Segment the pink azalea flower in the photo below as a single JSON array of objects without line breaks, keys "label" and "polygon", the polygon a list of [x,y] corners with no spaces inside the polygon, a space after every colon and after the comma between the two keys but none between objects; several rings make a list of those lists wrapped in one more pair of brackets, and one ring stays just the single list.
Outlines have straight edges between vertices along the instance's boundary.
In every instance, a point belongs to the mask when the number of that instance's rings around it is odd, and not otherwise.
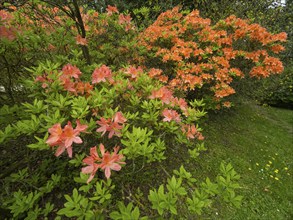
[{"label": "pink azalea flower", "polygon": [[99,83],[100,82],[106,82],[106,80],[107,78],[110,82],[113,81],[112,77],[112,73],[110,68],[105,65],[100,66],[102,67],[97,67],[94,71],[92,75],[92,83],[95,84]]},{"label": "pink azalea flower", "polygon": [[107,179],[109,179],[111,174],[111,170],[120,171],[121,167],[120,163],[121,164],[125,164],[125,162],[120,161],[123,159],[123,155],[117,154],[119,149],[119,147],[114,147],[114,152],[111,154],[105,150],[103,145],[100,145],[100,149],[102,156],[102,162],[100,165],[101,169],[105,171],[105,175]]},{"label": "pink azalea flower", "polygon": [[179,106],[182,111],[186,111],[188,107],[188,105],[186,101],[184,99],[175,97],[172,101],[172,106],[176,105]]},{"label": "pink azalea flower", "polygon": [[162,113],[164,117],[163,121],[169,122],[173,120],[177,122],[180,122],[181,121],[180,116],[177,112],[177,111],[174,110],[164,109]]},{"label": "pink azalea flower", "polygon": [[70,64],[66,64],[68,65],[65,65],[62,69],[63,74],[67,76],[75,78],[80,78],[78,77],[82,74],[81,72],[77,67]]},{"label": "pink azalea flower", "polygon": [[121,112],[117,112],[114,116],[114,122],[121,123],[122,124],[126,122],[127,120],[122,114]]},{"label": "pink azalea flower", "polygon": [[46,142],[50,146],[58,146],[58,147],[55,154],[56,156],[60,156],[66,149],[70,159],[72,156],[72,144],[75,143],[79,144],[82,143],[82,139],[78,136],[81,132],[85,132],[88,126],[86,125],[81,125],[78,119],[77,121],[77,125],[75,129],[74,130],[70,121],[69,121],[67,125],[62,129],[60,124],[56,124],[52,126],[52,127],[48,129],[50,135]]},{"label": "pink azalea flower", "polygon": [[76,130],[79,132],[85,132],[88,127],[89,126],[80,124],[80,121],[78,120],[76,120],[77,125],[75,129]]},{"label": "pink azalea flower", "polygon": [[143,72],[143,71],[141,67],[135,68],[137,67],[130,66],[126,71],[127,74],[131,75],[132,80],[133,79],[137,78],[139,74]]},{"label": "pink azalea flower", "polygon": [[78,144],[82,143],[82,141],[80,137],[78,136],[80,132],[79,130],[73,128],[70,121],[69,121],[67,125],[65,126],[63,130],[62,139],[64,142],[64,146],[67,148],[73,144],[73,142]]},{"label": "pink azalea flower", "polygon": [[90,176],[86,183],[88,183],[94,178],[95,174],[99,168],[102,170],[104,170],[106,178],[109,179],[111,175],[111,170],[113,170],[117,171],[121,170],[121,164],[125,164],[125,162],[120,161],[122,160],[124,156],[122,154],[118,154],[119,147],[114,147],[114,151],[111,155],[108,151],[105,151],[105,148],[103,144],[100,144],[99,148],[102,156],[101,159],[99,156],[96,149],[96,146],[91,148],[90,151],[90,156],[86,157],[83,161],[84,163],[88,165],[89,166],[83,167],[81,172],[86,174],[90,173]]},{"label": "pink azalea flower", "polygon": [[55,146],[59,144],[60,142],[61,137],[63,132],[61,126],[61,124],[59,123],[52,126],[52,127],[48,129],[48,130],[50,134],[50,135],[46,142],[48,144],[51,146]]},{"label": "pink azalea flower", "polygon": [[101,127],[96,130],[98,132],[102,132],[102,136],[108,131],[109,131],[110,126],[111,122],[111,119],[106,119],[102,117],[101,117],[99,121],[97,121],[95,122],[101,126]]},{"label": "pink azalea flower", "polygon": [[126,15],[120,14],[119,17],[119,21],[118,22],[120,25],[125,24],[130,24],[132,19],[130,15]]},{"label": "pink azalea flower", "polygon": [[112,122],[112,124],[110,126],[108,132],[109,130],[108,138],[112,138],[114,135],[120,137],[121,133],[120,131],[123,127],[124,126],[120,125],[116,122]]},{"label": "pink azalea flower", "polygon": [[123,117],[122,113],[121,112],[117,112],[112,119],[106,119],[102,117],[101,117],[99,121],[95,122],[101,126],[101,127],[96,130],[98,132],[102,132],[102,137],[107,131],[109,132],[108,137],[111,138],[115,135],[119,137],[121,135],[120,130],[124,127],[122,126],[127,120],[127,119]]},{"label": "pink azalea flower", "polygon": [[67,75],[63,75],[59,77],[59,79],[61,82],[65,90],[66,90],[70,92],[74,92],[75,94],[76,90],[75,87],[75,83],[71,81],[69,77]]},{"label": "pink azalea flower", "polygon": [[168,104],[169,104],[172,99],[174,98],[171,91],[169,90],[165,87],[161,87],[159,90],[155,91],[153,91],[151,96],[148,98],[153,99],[158,98],[162,100],[163,103]]},{"label": "pink azalea flower", "polygon": [[95,162],[97,161],[99,162],[103,160],[101,158],[100,160],[98,153],[97,155],[96,147],[97,146],[90,148],[90,156],[85,158],[85,159],[82,161],[88,165],[88,166],[82,168],[82,173],[88,174],[89,173],[91,174],[87,182],[88,183],[94,178],[95,174],[100,166],[100,164],[96,164]]}]

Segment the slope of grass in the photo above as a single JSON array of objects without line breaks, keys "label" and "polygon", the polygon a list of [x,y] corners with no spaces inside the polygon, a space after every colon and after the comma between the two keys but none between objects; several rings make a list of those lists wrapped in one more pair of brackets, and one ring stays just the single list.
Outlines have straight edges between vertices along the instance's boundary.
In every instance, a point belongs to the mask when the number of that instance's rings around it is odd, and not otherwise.
[{"label": "slope of grass", "polygon": [[205,125],[206,145],[208,152],[202,154],[200,160],[201,168],[196,170],[196,175],[203,177],[217,175],[219,164],[222,160],[232,163],[235,169],[241,176],[240,184],[242,188],[238,193],[244,196],[242,207],[239,209],[215,205],[215,209],[205,217],[209,219],[293,219],[293,180],[292,176],[293,146],[293,111],[289,110],[270,107],[259,106],[253,103],[243,103],[229,111],[218,114],[211,115]]}]

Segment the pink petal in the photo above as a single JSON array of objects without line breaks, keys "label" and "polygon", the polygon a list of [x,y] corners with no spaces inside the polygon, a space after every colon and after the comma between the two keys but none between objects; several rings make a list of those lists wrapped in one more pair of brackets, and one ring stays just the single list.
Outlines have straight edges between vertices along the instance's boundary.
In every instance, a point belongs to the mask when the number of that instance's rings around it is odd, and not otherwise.
[{"label": "pink petal", "polygon": [[102,155],[103,157],[105,153],[105,148],[103,144],[100,144],[99,148]]},{"label": "pink petal", "polygon": [[83,162],[89,165],[91,165],[95,162],[93,157],[89,156],[91,157],[87,157],[83,159]]},{"label": "pink petal", "polygon": [[105,170],[105,175],[107,179],[109,179],[111,175],[111,172],[110,167],[106,167]]},{"label": "pink petal", "polygon": [[113,170],[118,171],[122,170],[121,169],[121,166],[119,164],[115,163],[113,163],[110,168]]},{"label": "pink petal", "polygon": [[78,120],[76,120],[77,125],[75,130],[77,130],[79,132],[84,132],[88,127],[89,126],[80,124],[80,121]]},{"label": "pink petal", "polygon": [[57,145],[58,142],[60,138],[59,136],[51,136],[47,139],[46,143],[51,146],[53,146]]},{"label": "pink petal", "polygon": [[85,174],[90,173],[92,173],[94,169],[94,166],[90,165],[90,166],[83,167],[81,172]]},{"label": "pink petal", "polygon": [[95,161],[101,161],[101,159],[98,154],[96,149],[96,145],[94,148],[93,146],[90,150],[90,154],[94,164]]},{"label": "pink petal", "polygon": [[56,155],[57,157],[61,155],[65,150],[66,149],[65,146],[59,146],[55,153],[55,157]]},{"label": "pink petal", "polygon": [[71,146],[67,148],[67,152],[70,158],[72,158],[72,146]]},{"label": "pink petal", "polygon": [[92,182],[93,177],[94,179],[95,173],[92,173],[87,181],[87,185],[91,180]]},{"label": "pink petal", "polygon": [[75,137],[73,140],[73,142],[79,144],[83,143],[82,139],[79,137]]},{"label": "pink petal", "polygon": [[115,132],[114,130],[111,130],[108,135],[109,140],[111,138],[112,138]]},{"label": "pink petal", "polygon": [[66,139],[64,143],[65,147],[67,148],[71,146],[73,142],[73,140],[71,139]]}]

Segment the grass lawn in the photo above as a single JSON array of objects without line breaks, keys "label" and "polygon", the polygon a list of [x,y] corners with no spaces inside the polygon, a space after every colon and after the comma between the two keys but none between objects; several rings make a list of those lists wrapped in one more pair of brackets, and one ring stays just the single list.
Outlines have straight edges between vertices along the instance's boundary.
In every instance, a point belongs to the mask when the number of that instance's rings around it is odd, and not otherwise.
[{"label": "grass lawn", "polygon": [[293,174],[292,170],[293,160],[293,111],[291,110],[260,106],[249,102],[245,102],[237,105],[233,109],[219,114],[212,114],[209,118],[204,126],[205,130],[207,152],[201,154],[199,161],[200,168],[194,167],[195,171],[194,175],[199,177],[212,176],[216,175],[219,169],[219,165],[222,160],[231,162],[237,172],[241,175],[240,184],[242,188],[238,193],[244,196],[242,205],[240,209],[236,209],[214,204],[214,209],[203,218],[210,219],[293,219]]}]

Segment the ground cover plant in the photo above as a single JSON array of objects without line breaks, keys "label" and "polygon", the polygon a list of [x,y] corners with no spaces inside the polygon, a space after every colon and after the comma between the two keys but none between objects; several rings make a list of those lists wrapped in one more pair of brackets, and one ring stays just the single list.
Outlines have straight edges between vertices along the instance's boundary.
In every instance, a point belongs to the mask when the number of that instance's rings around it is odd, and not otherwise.
[{"label": "ground cover plant", "polygon": [[[17,156],[2,162],[5,171],[1,175],[3,190],[0,196],[2,202],[1,207],[4,218],[27,219],[53,218],[96,219],[150,219],[154,218],[171,219],[192,219],[209,212],[219,203],[240,208],[242,197],[239,193],[239,176],[230,162],[218,161],[217,171],[214,176],[207,175],[199,179],[193,175],[192,167],[185,169],[192,163],[201,164],[200,155],[206,150],[202,128],[203,119],[207,114],[207,109],[230,107],[231,103],[223,99],[235,92],[230,85],[234,77],[243,75],[236,62],[237,55],[248,59],[252,68],[250,74],[259,78],[282,72],[282,62],[271,54],[284,50],[281,44],[287,38],[285,33],[271,34],[260,26],[232,16],[211,27],[209,20],[200,18],[197,11],[180,13],[178,7],[162,14],[154,24],[140,33],[128,14],[121,13],[115,6],[108,6],[105,13],[79,8],[76,1],[53,8],[40,1],[30,1],[20,8],[8,7],[12,11],[0,10],[1,28],[0,42],[4,49],[0,51],[4,61],[3,65],[4,91],[3,100],[8,103],[0,108],[1,120],[0,141],[3,154]],[[245,44],[238,39],[256,42],[247,52],[236,47]],[[217,39],[212,38],[209,32],[219,35]],[[21,96],[18,100],[13,97],[16,92]],[[229,66],[235,60],[236,64]],[[12,159],[16,160],[11,166]],[[194,67],[195,71],[188,71]]]}]

